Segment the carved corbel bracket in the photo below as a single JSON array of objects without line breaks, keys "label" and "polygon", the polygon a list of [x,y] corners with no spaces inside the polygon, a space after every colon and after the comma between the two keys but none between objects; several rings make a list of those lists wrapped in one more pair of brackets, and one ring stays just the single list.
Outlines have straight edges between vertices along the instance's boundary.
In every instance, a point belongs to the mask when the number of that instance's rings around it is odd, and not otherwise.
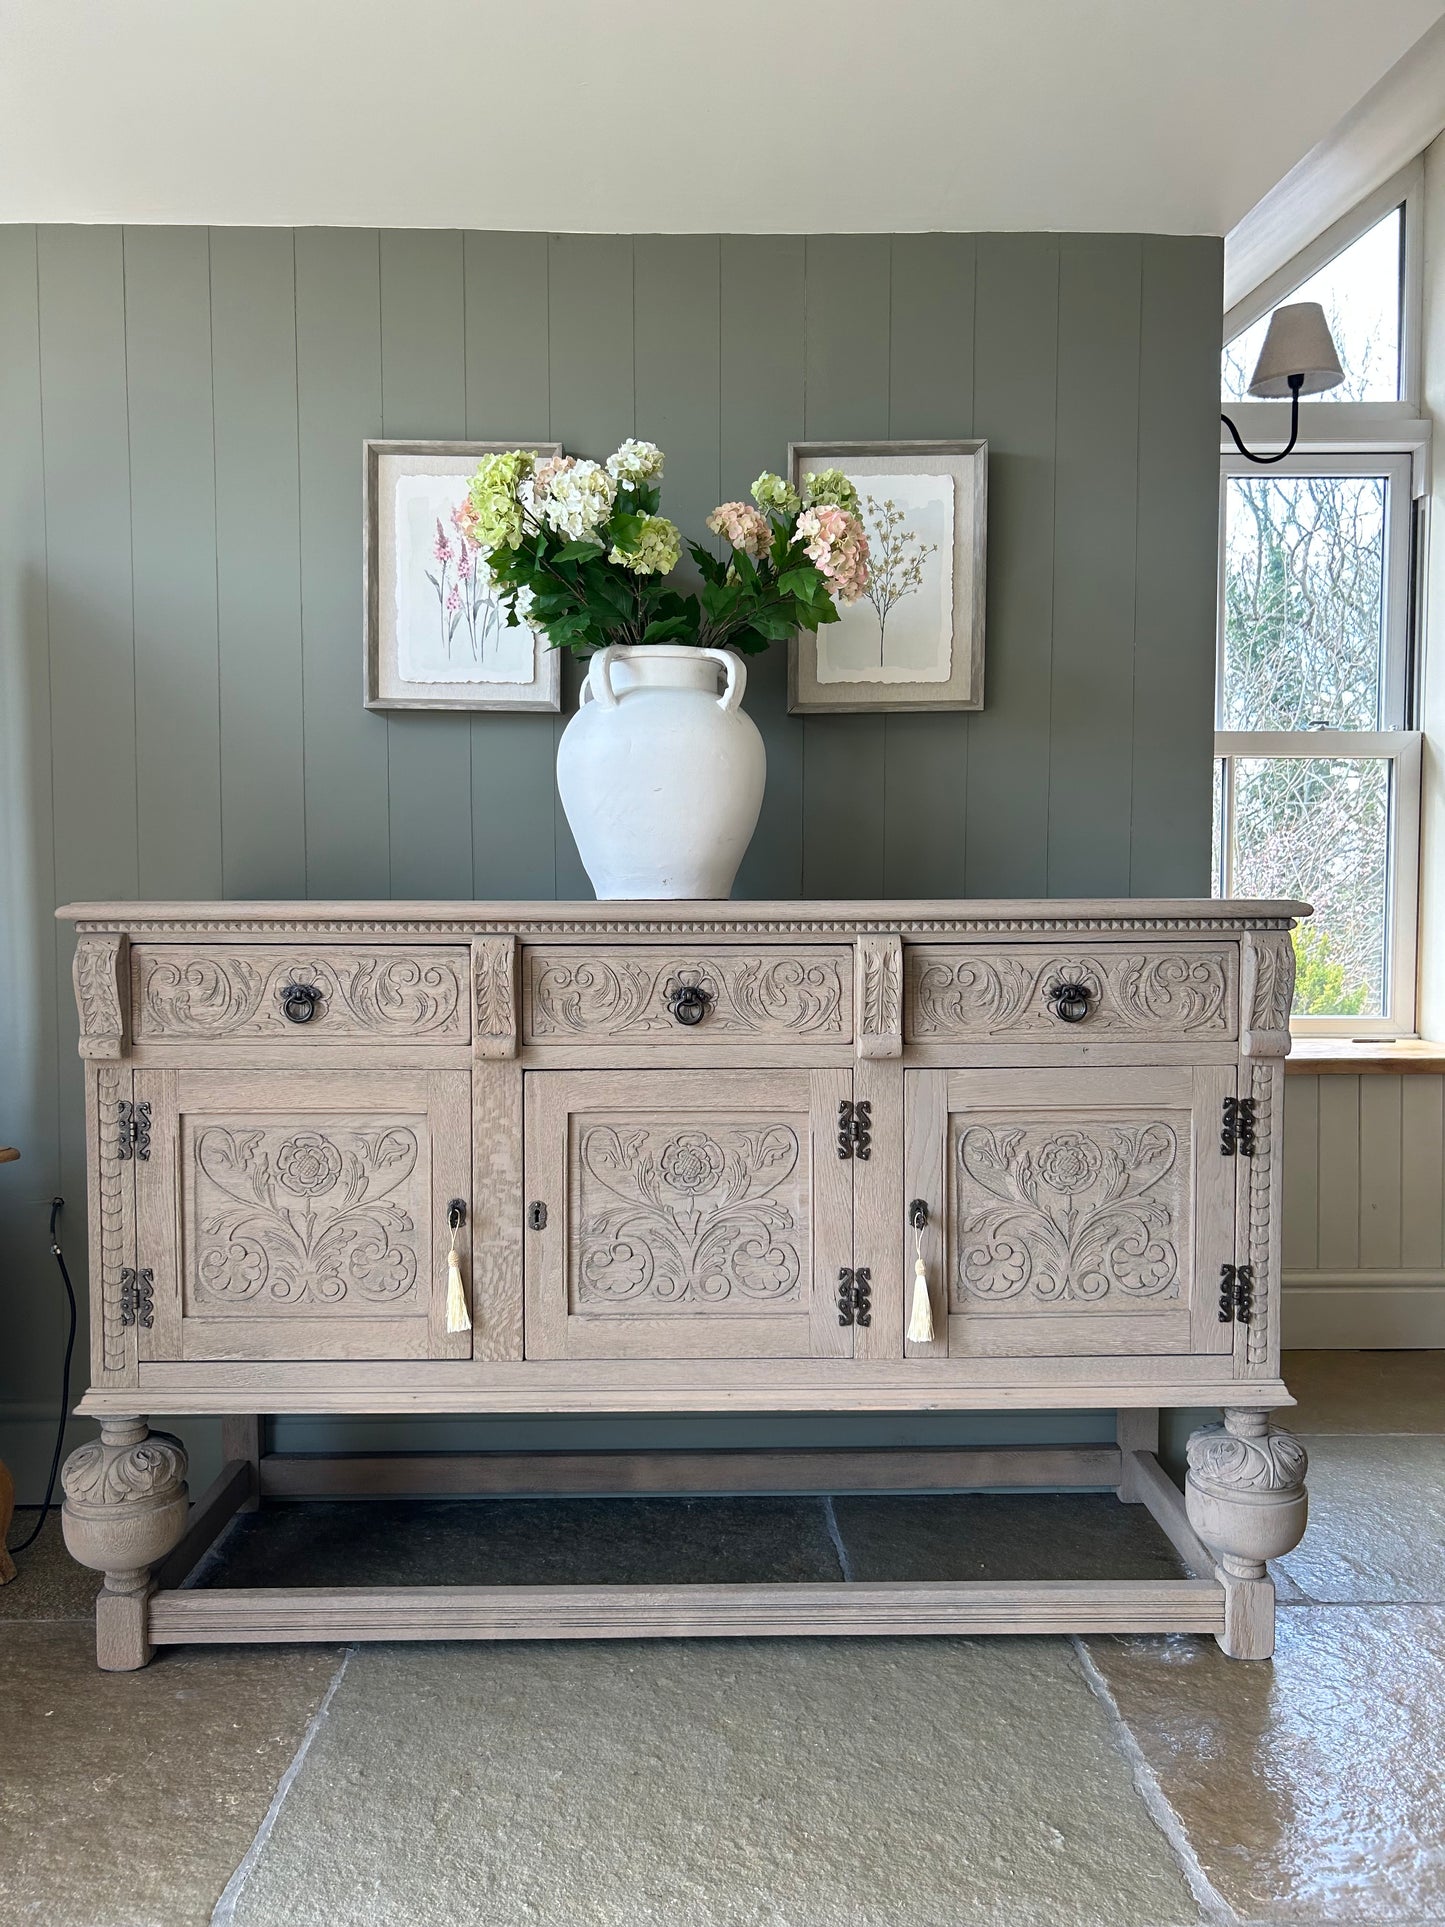
[{"label": "carved corbel bracket", "polygon": [[901,935],[891,934],[860,934],[857,940],[855,966],[855,1023],[857,1056],[861,1059],[898,1058],[902,1053],[903,953]]},{"label": "carved corbel bracket", "polygon": [[487,1059],[506,1059],[516,1056],[518,1020],[518,945],[515,935],[481,937],[472,942],[473,1046],[476,1056]]},{"label": "carved corbel bracket", "polygon": [[1291,1046],[1289,1025],[1295,978],[1295,958],[1290,934],[1245,933],[1242,951],[1241,988],[1242,1017],[1241,1036],[1243,1055],[1254,1058],[1287,1056]]},{"label": "carved corbel bracket", "polygon": [[72,972],[80,1026],[79,1051],[83,1059],[114,1060],[125,1055],[129,1047],[129,940],[123,933],[81,936],[77,942]]}]

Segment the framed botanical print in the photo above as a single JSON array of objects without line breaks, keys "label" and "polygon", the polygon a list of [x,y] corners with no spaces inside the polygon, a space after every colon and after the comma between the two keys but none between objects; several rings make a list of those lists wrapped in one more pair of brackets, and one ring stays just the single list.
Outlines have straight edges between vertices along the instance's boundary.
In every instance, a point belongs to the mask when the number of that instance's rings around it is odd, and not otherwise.
[{"label": "framed botanical print", "polygon": [[[517,447],[515,442],[368,441],[364,445],[364,540],[365,704],[373,709],[558,711],[560,704],[559,655],[538,632],[525,625],[509,625],[496,599],[482,556],[457,525],[456,515],[481,456]],[[562,453],[558,442],[529,444],[540,457]]]},{"label": "framed botanical print", "polygon": [[789,450],[791,483],[800,490],[808,474],[831,468],[842,470],[859,494],[859,511],[869,543],[869,589],[856,602],[839,605],[839,622],[796,634],[790,645],[789,708],[795,713],[980,709],[983,705],[983,668],[987,444],[982,441],[792,443]]}]

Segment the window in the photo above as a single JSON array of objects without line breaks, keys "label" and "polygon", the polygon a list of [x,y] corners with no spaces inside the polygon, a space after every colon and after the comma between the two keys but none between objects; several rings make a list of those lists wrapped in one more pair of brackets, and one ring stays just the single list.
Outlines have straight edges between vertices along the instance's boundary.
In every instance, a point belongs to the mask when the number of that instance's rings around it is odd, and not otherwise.
[{"label": "window", "polygon": [[[1347,379],[1338,390],[1302,406],[1301,448],[1277,466],[1252,465],[1227,444],[1222,456],[1213,887],[1219,895],[1301,897],[1315,905],[1315,917],[1296,934],[1297,976],[1293,1024],[1300,1031],[1366,1036],[1408,1034],[1415,1025],[1416,915],[1420,796],[1420,737],[1411,727],[1412,574],[1417,527],[1413,452],[1420,442],[1401,405],[1409,388],[1407,342],[1415,337],[1405,252],[1411,201],[1404,197],[1381,213],[1378,196],[1322,261],[1317,248],[1272,284],[1273,305],[1294,298],[1320,300],[1330,321]],[[1222,367],[1225,404],[1253,445],[1279,428],[1254,405],[1230,406],[1244,392],[1269,319],[1257,311],[1225,347]]]}]

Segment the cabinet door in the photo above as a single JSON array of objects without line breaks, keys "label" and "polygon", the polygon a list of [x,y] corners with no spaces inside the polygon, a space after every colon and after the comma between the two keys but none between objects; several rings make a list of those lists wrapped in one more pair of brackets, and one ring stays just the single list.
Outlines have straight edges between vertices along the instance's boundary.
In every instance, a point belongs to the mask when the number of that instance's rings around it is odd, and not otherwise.
[{"label": "cabinet door", "polygon": [[839,1321],[839,1271],[852,1263],[852,1161],[839,1155],[839,1105],[852,1094],[850,1071],[533,1072],[525,1076],[526,1298],[526,1352],[541,1358],[605,1358],[850,1356],[854,1328]]},{"label": "cabinet door", "polygon": [[467,1224],[457,1235],[465,1279],[468,1269],[470,1218],[469,1080],[466,1071],[223,1071],[138,1071],[137,1089],[152,1102],[151,1158],[136,1168],[137,1244],[154,1277],[154,1324],[143,1336],[142,1357],[157,1359],[396,1359],[470,1356],[470,1332],[445,1332],[449,1200],[467,1203]]},{"label": "cabinet door", "polygon": [[934,1277],[936,1341],[911,1352],[946,1350],[954,1356],[1041,1356],[1224,1352],[1232,1348],[1233,1328],[1217,1319],[1220,1266],[1234,1259],[1234,1163],[1219,1151],[1222,1102],[1235,1088],[1232,1068],[1068,1068],[1045,1070],[910,1071],[906,1075],[906,1190],[929,1207],[923,1254]]}]

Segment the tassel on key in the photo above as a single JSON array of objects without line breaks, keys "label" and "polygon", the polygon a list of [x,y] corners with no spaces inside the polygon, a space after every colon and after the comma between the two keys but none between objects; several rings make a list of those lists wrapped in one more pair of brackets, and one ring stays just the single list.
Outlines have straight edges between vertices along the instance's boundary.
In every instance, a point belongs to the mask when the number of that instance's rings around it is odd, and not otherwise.
[{"label": "tassel on key", "polygon": [[451,1230],[451,1241],[447,1259],[448,1279],[446,1314],[446,1329],[449,1335],[471,1330],[472,1322],[468,1309],[457,1245],[457,1231],[462,1221],[463,1211],[455,1206],[448,1213]]},{"label": "tassel on key", "polygon": [[935,1336],[926,1265],[922,1255],[922,1231],[927,1219],[926,1205],[919,1199],[912,1205],[910,1215],[915,1237],[915,1274],[910,1316],[906,1335],[910,1343],[932,1343]]}]

